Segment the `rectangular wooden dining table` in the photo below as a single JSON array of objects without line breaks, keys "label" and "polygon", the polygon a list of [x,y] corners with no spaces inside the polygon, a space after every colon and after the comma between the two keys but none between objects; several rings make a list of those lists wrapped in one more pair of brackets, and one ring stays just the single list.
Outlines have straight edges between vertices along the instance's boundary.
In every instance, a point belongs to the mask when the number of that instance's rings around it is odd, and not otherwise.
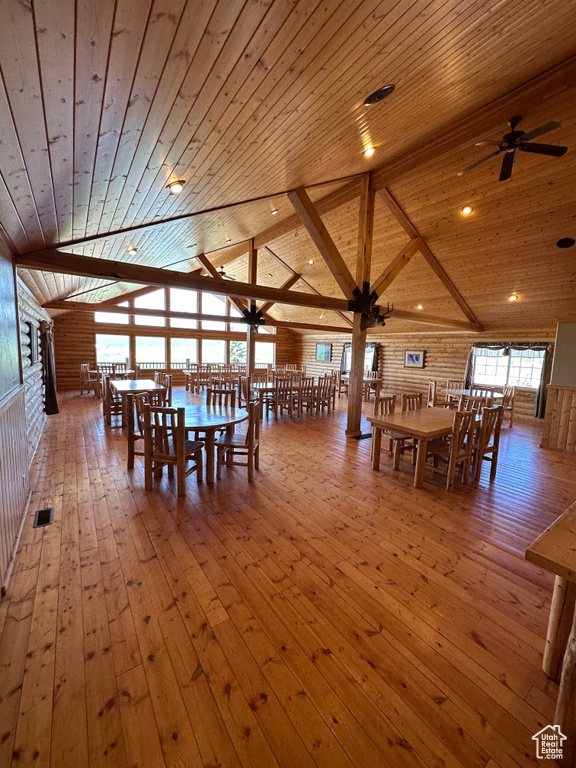
[{"label": "rectangular wooden dining table", "polygon": [[444,408],[424,408],[412,411],[397,412],[384,416],[369,416],[368,420],[372,426],[372,466],[374,470],[378,470],[380,465],[380,458],[382,431],[388,431],[400,435],[417,439],[418,445],[414,479],[414,486],[418,488],[422,487],[426,458],[428,440],[452,434],[454,417],[454,412]]},{"label": "rectangular wooden dining table", "polygon": [[127,427],[127,403],[126,396],[128,393],[135,394],[152,391],[165,391],[165,387],[158,384],[153,379],[134,379],[128,380],[122,379],[120,380],[110,380],[110,386],[122,397],[122,428]]}]

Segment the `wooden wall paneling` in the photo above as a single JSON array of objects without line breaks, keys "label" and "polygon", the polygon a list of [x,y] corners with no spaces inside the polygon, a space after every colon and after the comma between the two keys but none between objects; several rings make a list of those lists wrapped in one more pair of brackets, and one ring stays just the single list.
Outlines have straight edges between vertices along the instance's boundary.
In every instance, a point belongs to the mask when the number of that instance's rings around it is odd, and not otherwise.
[{"label": "wooden wall paneling", "polygon": [[28,494],[28,473],[25,406],[25,389],[21,386],[0,405],[0,589],[4,592],[9,574],[9,570],[21,527],[23,514]]},{"label": "wooden wall paneling", "polygon": [[[427,393],[428,381],[432,379],[439,381],[441,397],[447,378],[464,378],[469,349],[475,341],[502,340],[499,336],[472,334],[388,334],[384,331],[369,332],[367,336],[367,342],[377,342],[379,346],[379,373],[384,380],[383,389],[392,393]],[[298,335],[295,341],[297,363],[306,364],[309,375],[320,375],[333,370],[339,370],[344,342],[350,342],[350,336],[330,335]],[[520,421],[542,423],[534,418],[535,390],[517,389],[514,414]],[[408,349],[426,349],[425,369],[403,368],[404,351]],[[508,339],[520,341],[553,341],[554,333],[535,332],[528,334],[509,334]],[[332,363],[316,362],[315,357],[316,343],[332,343]]]},{"label": "wooden wall paneling", "polygon": [[564,387],[548,385],[546,409],[542,434],[541,447],[571,452],[576,452],[576,387]]}]

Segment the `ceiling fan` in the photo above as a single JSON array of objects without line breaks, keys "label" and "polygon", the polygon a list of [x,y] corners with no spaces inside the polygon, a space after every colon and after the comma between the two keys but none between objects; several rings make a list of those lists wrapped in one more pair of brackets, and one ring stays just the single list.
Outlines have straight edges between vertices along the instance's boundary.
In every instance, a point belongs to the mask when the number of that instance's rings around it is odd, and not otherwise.
[{"label": "ceiling fan", "polygon": [[510,178],[515,157],[516,150],[533,153],[559,157],[566,153],[568,147],[536,143],[532,143],[530,140],[560,127],[560,123],[553,121],[547,123],[531,131],[527,132],[516,130],[521,120],[521,116],[514,116],[508,122],[511,131],[504,135],[500,141],[480,141],[475,146],[488,146],[492,145],[498,147],[495,151],[461,171],[457,174],[460,176],[501,153],[505,153],[503,159],[499,181],[504,181]]},{"label": "ceiling fan", "polygon": [[236,276],[232,274],[227,273],[222,266],[217,270],[221,278],[224,279],[232,281],[236,281]]}]

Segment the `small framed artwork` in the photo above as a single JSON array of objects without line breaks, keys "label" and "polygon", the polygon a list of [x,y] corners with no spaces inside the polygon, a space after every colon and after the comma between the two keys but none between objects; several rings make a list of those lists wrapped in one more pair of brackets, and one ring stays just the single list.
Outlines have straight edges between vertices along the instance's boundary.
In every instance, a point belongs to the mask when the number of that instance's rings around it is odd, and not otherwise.
[{"label": "small framed artwork", "polygon": [[316,343],[316,361],[330,362],[332,355],[332,343]]},{"label": "small framed artwork", "polygon": [[425,351],[423,350],[418,351],[410,350],[406,350],[404,353],[404,367],[408,367],[425,368]]}]

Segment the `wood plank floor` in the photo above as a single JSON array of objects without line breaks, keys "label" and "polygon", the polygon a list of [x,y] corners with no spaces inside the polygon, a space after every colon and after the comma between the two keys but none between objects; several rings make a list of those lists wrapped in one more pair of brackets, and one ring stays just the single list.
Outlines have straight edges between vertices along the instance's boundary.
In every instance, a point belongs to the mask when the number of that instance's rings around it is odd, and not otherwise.
[{"label": "wood plank floor", "polygon": [[[531,736],[553,718],[556,689],[540,668],[552,579],[522,559],[525,546],[576,499],[576,459],[537,448],[537,429],[520,425],[505,430],[497,480],[490,485],[486,467],[479,485],[445,493],[440,479],[427,474],[424,489],[413,489],[410,458],[396,474],[385,455],[379,474],[370,469],[370,441],[344,439],[345,399],[333,414],[272,422],[263,428],[261,469],[250,487],[242,469],[231,469],[213,488],[188,479],[189,497],[177,500],[174,486],[164,477],[156,492],[144,493],[142,466],[126,471],[126,441],[119,428],[104,428],[95,397],[65,396],[61,415],[50,417],[33,468],[31,503],[8,595],[0,605],[0,766],[38,766],[54,768],[269,767],[512,768],[536,764]],[[55,524],[44,529],[32,529],[33,511],[46,505],[55,507]]]}]

